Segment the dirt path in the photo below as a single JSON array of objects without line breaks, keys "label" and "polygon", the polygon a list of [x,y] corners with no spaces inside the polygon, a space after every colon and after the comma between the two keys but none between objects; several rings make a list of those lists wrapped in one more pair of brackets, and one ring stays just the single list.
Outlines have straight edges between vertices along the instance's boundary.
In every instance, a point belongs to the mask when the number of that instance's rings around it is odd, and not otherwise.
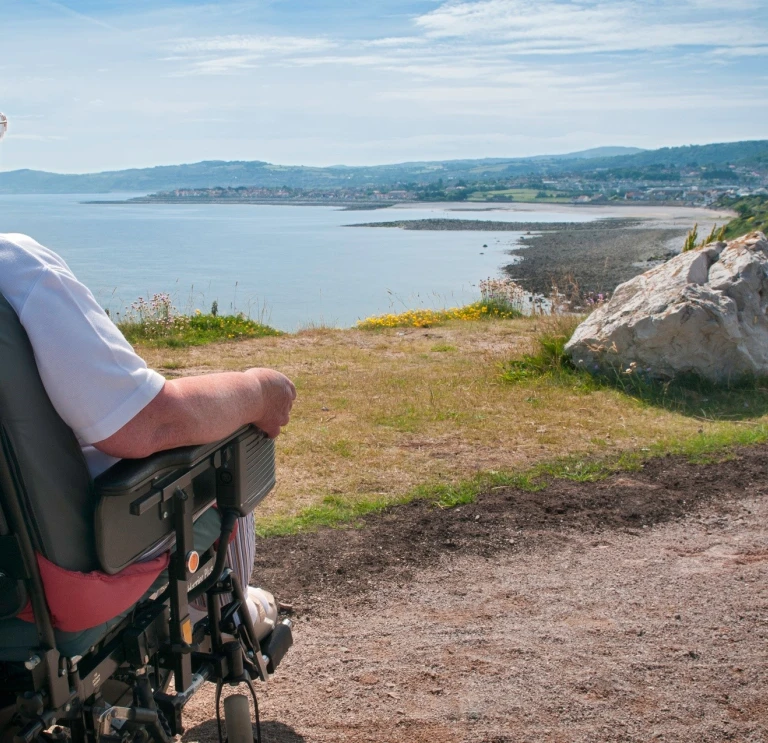
[{"label": "dirt path", "polygon": [[[266,542],[260,568],[264,585],[281,586],[280,599],[294,603],[296,644],[261,700],[265,740],[287,743],[330,741],[468,741],[506,743],[529,741],[749,741],[768,741],[768,446],[740,451],[736,459],[715,465],[694,466],[674,458],[654,460],[642,471],[591,484],[559,482],[536,494],[497,488],[469,506],[446,511],[417,504],[395,510],[360,529],[322,532]],[[189,714],[186,741],[215,740],[210,690],[198,695]]]}]

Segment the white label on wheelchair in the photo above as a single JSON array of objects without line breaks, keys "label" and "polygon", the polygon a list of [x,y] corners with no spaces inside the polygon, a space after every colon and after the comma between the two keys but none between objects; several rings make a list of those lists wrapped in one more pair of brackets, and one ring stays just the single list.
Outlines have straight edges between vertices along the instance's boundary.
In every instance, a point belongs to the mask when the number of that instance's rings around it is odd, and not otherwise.
[{"label": "white label on wheelchair", "polygon": [[206,568],[205,567],[199,576],[196,576],[195,580],[189,584],[188,589],[191,591],[207,579],[213,572],[214,566],[209,564]]}]

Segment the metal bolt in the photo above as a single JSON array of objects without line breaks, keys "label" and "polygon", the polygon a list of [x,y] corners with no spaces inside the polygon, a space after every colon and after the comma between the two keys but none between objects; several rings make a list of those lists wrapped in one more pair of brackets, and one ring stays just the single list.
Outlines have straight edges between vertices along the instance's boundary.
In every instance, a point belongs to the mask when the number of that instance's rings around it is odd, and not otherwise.
[{"label": "metal bolt", "polygon": [[31,671],[39,665],[41,661],[40,656],[35,655],[30,658],[24,663],[26,669]]}]

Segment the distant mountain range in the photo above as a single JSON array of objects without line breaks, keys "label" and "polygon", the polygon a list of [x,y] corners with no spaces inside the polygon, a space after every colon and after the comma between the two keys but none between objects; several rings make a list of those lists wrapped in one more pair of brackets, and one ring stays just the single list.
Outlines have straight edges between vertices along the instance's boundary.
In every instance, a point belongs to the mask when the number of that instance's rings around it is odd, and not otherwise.
[{"label": "distant mountain range", "polygon": [[389,165],[352,167],[346,166],[314,167],[277,165],[259,161],[207,161],[191,164],[73,175],[30,170],[0,172],[0,193],[10,194],[35,193],[68,193],[153,192],[187,188],[235,187],[240,186],[305,188],[388,187],[399,185],[457,181],[477,181],[525,175],[541,176],[594,171],[605,169],[663,166],[668,167],[751,165],[768,168],[768,140],[646,150],[624,147],[604,147],[567,154],[508,159],[502,158],[405,163]]}]

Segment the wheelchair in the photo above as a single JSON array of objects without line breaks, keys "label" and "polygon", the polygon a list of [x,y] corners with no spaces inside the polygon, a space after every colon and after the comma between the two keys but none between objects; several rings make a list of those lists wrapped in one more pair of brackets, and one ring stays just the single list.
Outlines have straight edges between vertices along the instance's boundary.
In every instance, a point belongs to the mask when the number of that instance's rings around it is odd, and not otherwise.
[{"label": "wheelchair", "polygon": [[[0,738],[17,743],[166,743],[184,731],[183,708],[206,681],[216,684],[215,707],[219,738],[223,741],[221,703],[223,687],[242,685],[245,693],[233,693],[224,700],[224,716],[229,743],[261,741],[254,681],[266,682],[293,643],[290,620],[278,621],[265,637],[257,636],[239,579],[225,565],[226,549],[240,516],[248,515],[275,485],[274,442],[250,425],[217,443],[165,451],[141,460],[123,460],[92,481],[75,435],[56,414],[39,377],[31,345],[11,306],[0,295]],[[193,624],[189,603],[206,595],[207,615]]]}]

